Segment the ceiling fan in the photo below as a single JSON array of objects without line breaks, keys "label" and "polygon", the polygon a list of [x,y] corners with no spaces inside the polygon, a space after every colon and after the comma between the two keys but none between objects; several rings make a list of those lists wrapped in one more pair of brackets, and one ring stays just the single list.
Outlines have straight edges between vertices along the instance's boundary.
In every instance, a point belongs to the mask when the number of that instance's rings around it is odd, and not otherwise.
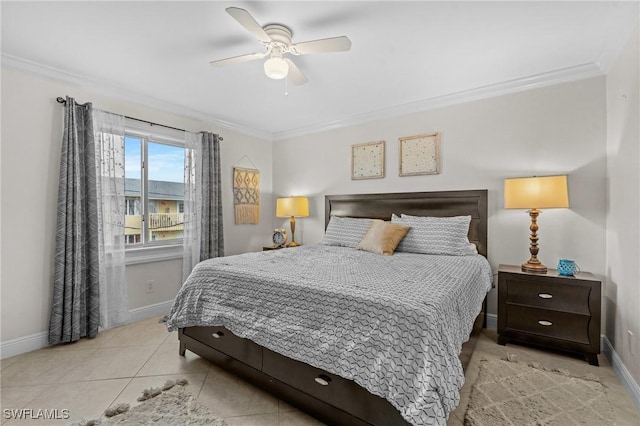
[{"label": "ceiling fan", "polygon": [[224,9],[237,21],[258,39],[265,46],[265,51],[260,53],[252,53],[218,60],[210,61],[210,65],[220,67],[269,57],[264,64],[265,75],[273,79],[282,79],[287,78],[295,85],[302,85],[308,81],[306,77],[290,58],[283,57],[285,54],[300,55],[327,52],[349,51],[352,43],[348,37],[342,36],[315,40],[292,44],[292,31],[286,26],[279,24],[271,24],[261,27],[249,12],[241,8],[229,7]]}]

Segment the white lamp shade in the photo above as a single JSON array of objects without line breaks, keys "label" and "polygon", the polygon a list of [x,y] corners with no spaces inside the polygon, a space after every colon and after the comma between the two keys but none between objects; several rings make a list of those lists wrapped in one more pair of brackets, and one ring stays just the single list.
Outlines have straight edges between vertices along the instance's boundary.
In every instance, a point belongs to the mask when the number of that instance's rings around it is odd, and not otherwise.
[{"label": "white lamp shade", "polygon": [[276,79],[283,79],[288,76],[289,66],[282,58],[277,56],[273,56],[264,63],[264,69],[265,73],[269,78]]},{"label": "white lamp shade", "polygon": [[276,205],[276,216],[279,217],[309,217],[309,205],[307,197],[287,197],[285,198],[278,198]]},{"label": "white lamp shade", "polygon": [[504,196],[505,208],[522,209],[569,208],[567,181],[567,175],[559,176],[534,177],[524,178],[513,178],[505,179],[504,186]]}]

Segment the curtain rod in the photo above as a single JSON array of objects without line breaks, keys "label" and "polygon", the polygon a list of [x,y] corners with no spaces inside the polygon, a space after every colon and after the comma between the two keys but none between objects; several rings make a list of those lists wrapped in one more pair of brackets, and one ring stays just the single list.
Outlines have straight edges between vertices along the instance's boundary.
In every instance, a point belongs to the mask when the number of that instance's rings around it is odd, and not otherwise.
[{"label": "curtain rod", "polygon": [[[125,118],[149,124],[153,126],[159,126],[175,130],[180,131],[186,132],[186,130],[174,127],[161,124],[152,122],[145,120],[127,116],[125,116]],[[66,99],[57,96],[56,101],[61,104],[66,104]],[[218,136],[220,141],[224,139],[220,136]]]}]

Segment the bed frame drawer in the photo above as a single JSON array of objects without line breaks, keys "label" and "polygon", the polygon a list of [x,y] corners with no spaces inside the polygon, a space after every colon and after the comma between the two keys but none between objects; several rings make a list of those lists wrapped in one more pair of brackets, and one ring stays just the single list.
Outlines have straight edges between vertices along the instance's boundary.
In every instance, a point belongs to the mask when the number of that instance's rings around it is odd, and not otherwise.
[{"label": "bed frame drawer", "polygon": [[261,369],[262,363],[262,348],[258,345],[250,340],[238,337],[224,327],[215,326],[209,327],[192,327],[184,329],[184,334],[193,338],[199,341],[256,369]]},{"label": "bed frame drawer", "polygon": [[[368,423],[378,425],[407,424],[395,409],[389,409],[390,403],[385,399],[371,394],[354,382],[299,361],[294,360],[267,349],[263,347],[263,372],[287,384],[312,396],[320,399],[340,409],[349,410],[352,414]],[[353,401],[358,401],[358,405],[354,405]]]}]

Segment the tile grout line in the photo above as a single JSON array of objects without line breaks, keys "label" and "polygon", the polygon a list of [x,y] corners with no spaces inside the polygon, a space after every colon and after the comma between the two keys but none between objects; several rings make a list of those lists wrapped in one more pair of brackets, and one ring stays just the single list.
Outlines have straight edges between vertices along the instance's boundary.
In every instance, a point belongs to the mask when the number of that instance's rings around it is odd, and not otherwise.
[{"label": "tile grout line", "polygon": [[[127,387],[132,384],[133,380],[138,377],[138,375],[140,372],[147,364],[153,356],[158,351],[160,347],[165,341],[169,337],[170,333],[157,345],[155,349],[141,366],[132,377],[130,377],[127,383],[120,391],[116,397],[109,403],[105,409],[105,411],[112,406],[115,401],[119,398]],[[106,378],[101,380],[107,380]]]},{"label": "tile grout line", "polygon": [[[105,409],[105,410],[113,405],[113,404],[123,393],[126,388],[132,383],[134,379],[141,378],[172,375],[178,375],[182,373],[172,374],[155,374],[143,376],[139,375],[140,373],[153,357],[160,349],[167,340],[171,337],[171,333],[167,331],[167,335],[157,345],[155,349],[149,356],[141,366],[132,377],[126,377],[130,379],[127,383],[118,394]],[[203,386],[207,376],[210,366],[205,374],[205,377],[199,391],[200,392]],[[110,380],[108,379],[99,379],[95,381],[104,380]],[[130,346],[122,346],[125,347],[132,347]],[[186,374],[192,374],[190,373],[183,373]]]},{"label": "tile grout line", "polygon": [[133,376],[134,378],[137,377],[140,372],[149,362],[153,356],[157,353],[160,348],[161,345],[163,344],[167,337],[164,338],[157,346],[156,348],[149,356]]},{"label": "tile grout line", "polygon": [[[23,405],[19,407],[15,407],[18,409],[23,409],[25,408],[43,394],[47,390],[52,387],[58,385],[56,384],[41,384],[39,385],[28,385],[16,387],[5,387],[4,389],[22,388],[40,386],[44,387],[40,391],[36,393],[36,395]],[[7,407],[2,407],[3,409]]]},{"label": "tile grout line", "polygon": [[196,397],[196,400],[198,400],[203,389],[207,379],[212,366],[212,364],[209,360],[209,367],[205,373],[204,378],[201,385]]},{"label": "tile grout line", "polygon": [[135,377],[131,377],[128,382],[124,385],[120,391],[110,403],[105,408],[101,414],[101,417],[108,408],[111,407],[124,391],[132,382]]}]

